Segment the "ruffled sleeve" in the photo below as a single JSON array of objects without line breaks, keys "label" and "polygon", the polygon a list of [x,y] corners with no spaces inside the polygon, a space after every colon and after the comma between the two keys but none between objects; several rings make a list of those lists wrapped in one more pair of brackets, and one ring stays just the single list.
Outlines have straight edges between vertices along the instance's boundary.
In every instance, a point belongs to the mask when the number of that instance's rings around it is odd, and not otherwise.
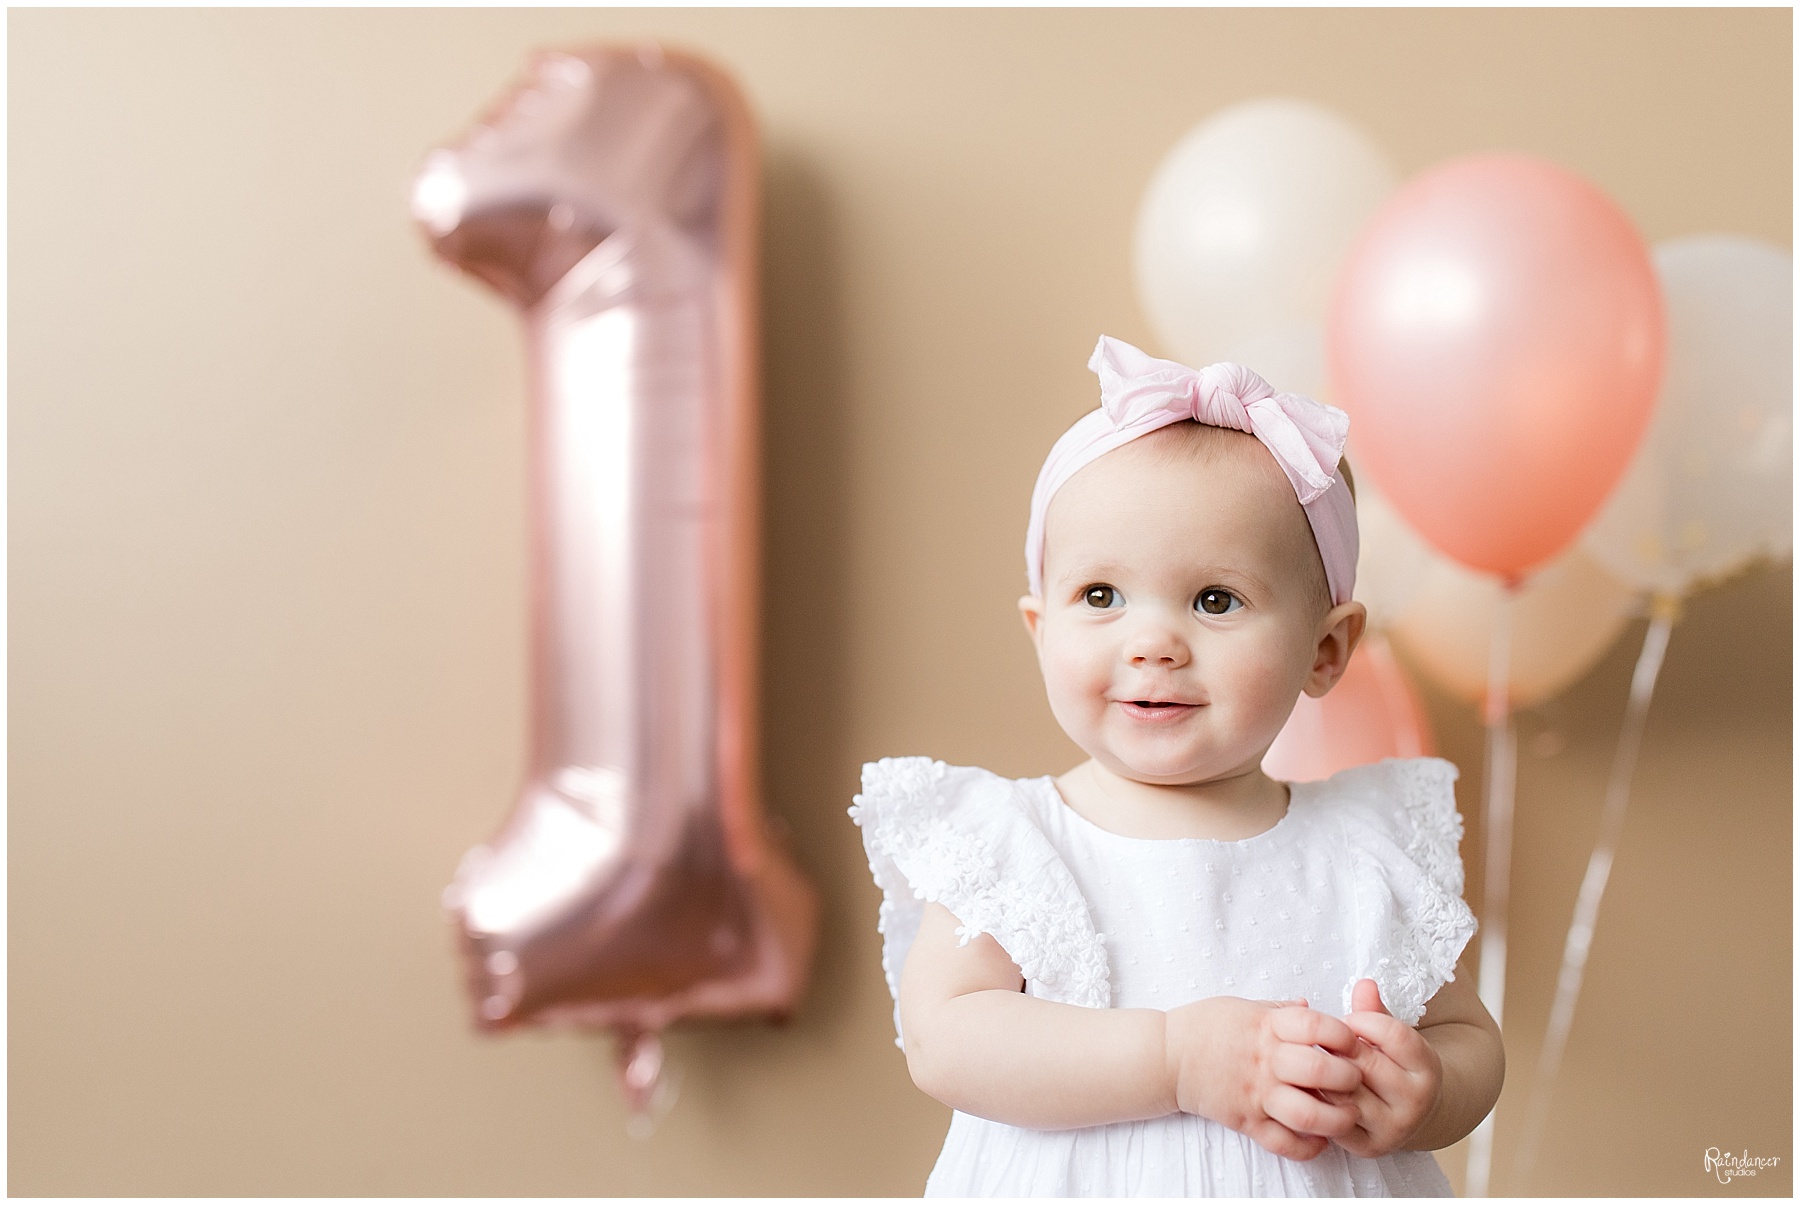
[{"label": "ruffled sleeve", "polygon": [[938,902],[958,918],[962,945],[984,932],[993,936],[1018,966],[1038,997],[1090,1007],[1109,1007],[1111,994],[1104,946],[1073,876],[1042,832],[1033,824],[1013,782],[978,768],[949,766],[920,756],[864,764],[861,790],[849,812],[861,830],[873,877],[883,894],[879,917],[885,977],[895,1002],[896,1033],[901,1034],[898,1005],[900,973],[918,931],[926,902]]},{"label": "ruffled sleeve", "polygon": [[[1462,897],[1463,865],[1458,850],[1464,827],[1453,796],[1458,769],[1443,758],[1391,759],[1340,773],[1329,781],[1339,795],[1328,804],[1341,819],[1355,871],[1356,970],[1353,979],[1374,978],[1392,1015],[1416,1026],[1432,996],[1455,976],[1455,964],[1478,924]],[[1343,1005],[1349,1011],[1349,987]]]}]

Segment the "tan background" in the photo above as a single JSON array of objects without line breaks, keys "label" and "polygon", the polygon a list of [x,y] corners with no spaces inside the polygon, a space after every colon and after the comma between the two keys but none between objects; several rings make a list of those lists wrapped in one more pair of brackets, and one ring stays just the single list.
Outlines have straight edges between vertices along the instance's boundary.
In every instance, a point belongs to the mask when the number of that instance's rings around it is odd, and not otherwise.
[{"label": "tan background", "polygon": [[[891,1039],[866,865],[845,809],[863,759],[917,751],[1018,775],[1063,769],[1074,755],[1049,718],[1014,610],[1026,498],[1042,452],[1094,395],[1083,363],[1097,331],[1148,341],[1129,283],[1128,242],[1139,190],[1176,136],[1221,104],[1277,92],[1318,101],[1364,125],[1408,174],[1458,152],[1508,147],[1558,159],[1607,188],[1653,239],[1724,230],[1790,244],[1791,15],[1785,11],[556,12],[11,12],[10,29],[10,1191],[25,1194],[916,1194],[948,1116],[911,1087]],[[766,127],[768,372],[768,792],[827,904],[817,980],[795,1024],[690,1030],[671,1040],[686,1080],[675,1113],[647,1144],[626,1139],[606,1041],[581,1035],[473,1036],[437,898],[460,854],[499,822],[523,763],[525,604],[522,351],[510,312],[430,259],[406,217],[407,184],[426,148],[458,131],[537,45],[654,34],[713,54],[738,74]],[[1790,582],[1785,565],[1704,594],[1677,628],[1540,1175],[1523,1187],[1508,1163],[1641,626],[1562,700],[1523,717],[1509,1054],[1496,1188],[1583,1193],[1786,1193],[1791,1189]],[[1431,694],[1441,745],[1465,770],[1461,805],[1475,827],[1482,750],[1471,709]],[[1706,1146],[1781,1157],[1778,1170],[1724,1190],[1700,1170]],[[1462,1148],[1441,1157],[1460,1184]]]}]

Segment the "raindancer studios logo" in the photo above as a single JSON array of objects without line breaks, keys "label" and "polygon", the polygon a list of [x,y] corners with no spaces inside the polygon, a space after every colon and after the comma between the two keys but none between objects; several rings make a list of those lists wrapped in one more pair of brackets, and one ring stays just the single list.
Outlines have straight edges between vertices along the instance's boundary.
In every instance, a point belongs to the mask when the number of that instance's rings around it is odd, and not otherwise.
[{"label": "raindancer studios logo", "polygon": [[1716,1176],[1719,1183],[1726,1184],[1739,1177],[1755,1177],[1760,1169],[1776,1167],[1780,1161],[1779,1157],[1765,1156],[1751,1156],[1747,1150],[1741,1155],[1721,1151],[1716,1147],[1707,1149],[1703,1157],[1705,1171]]}]

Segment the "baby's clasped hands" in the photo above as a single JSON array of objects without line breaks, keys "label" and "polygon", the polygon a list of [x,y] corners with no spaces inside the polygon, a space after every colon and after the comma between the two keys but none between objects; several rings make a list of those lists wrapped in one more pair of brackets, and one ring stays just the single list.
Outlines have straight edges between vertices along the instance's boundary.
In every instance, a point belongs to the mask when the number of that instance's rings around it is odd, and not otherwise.
[{"label": "baby's clasped hands", "polygon": [[[1349,1102],[1362,1084],[1362,1073],[1353,1060],[1358,1036],[1344,1022],[1296,1002],[1255,1001],[1219,995],[1170,1009],[1166,1021],[1168,1051],[1179,1110],[1207,1117],[1249,1137],[1274,1154],[1305,1161],[1322,1153],[1329,1139],[1350,1135],[1360,1123],[1356,1105]],[[1323,1100],[1306,1089],[1344,1093],[1344,1101]]]},{"label": "baby's clasped hands", "polygon": [[1442,1070],[1435,1052],[1417,1032],[1387,1013],[1372,979],[1355,985],[1352,1014],[1342,1020],[1309,1008],[1306,1001],[1255,1001],[1231,997],[1211,997],[1168,1011],[1166,1026],[1170,1066],[1181,1111],[1211,1118],[1249,1137],[1273,1153],[1300,1161],[1315,1158],[1332,1139],[1352,1154],[1373,1159],[1398,1149],[1420,1128],[1437,1102]]}]

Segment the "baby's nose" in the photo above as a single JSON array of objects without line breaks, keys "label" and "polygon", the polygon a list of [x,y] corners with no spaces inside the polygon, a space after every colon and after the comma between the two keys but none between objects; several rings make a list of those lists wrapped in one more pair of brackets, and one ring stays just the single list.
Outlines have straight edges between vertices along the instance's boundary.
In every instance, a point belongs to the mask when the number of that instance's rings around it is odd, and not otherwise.
[{"label": "baby's nose", "polygon": [[1129,662],[1135,667],[1173,668],[1185,664],[1188,659],[1188,652],[1184,643],[1167,631],[1156,630],[1143,632],[1131,640],[1125,651]]}]

